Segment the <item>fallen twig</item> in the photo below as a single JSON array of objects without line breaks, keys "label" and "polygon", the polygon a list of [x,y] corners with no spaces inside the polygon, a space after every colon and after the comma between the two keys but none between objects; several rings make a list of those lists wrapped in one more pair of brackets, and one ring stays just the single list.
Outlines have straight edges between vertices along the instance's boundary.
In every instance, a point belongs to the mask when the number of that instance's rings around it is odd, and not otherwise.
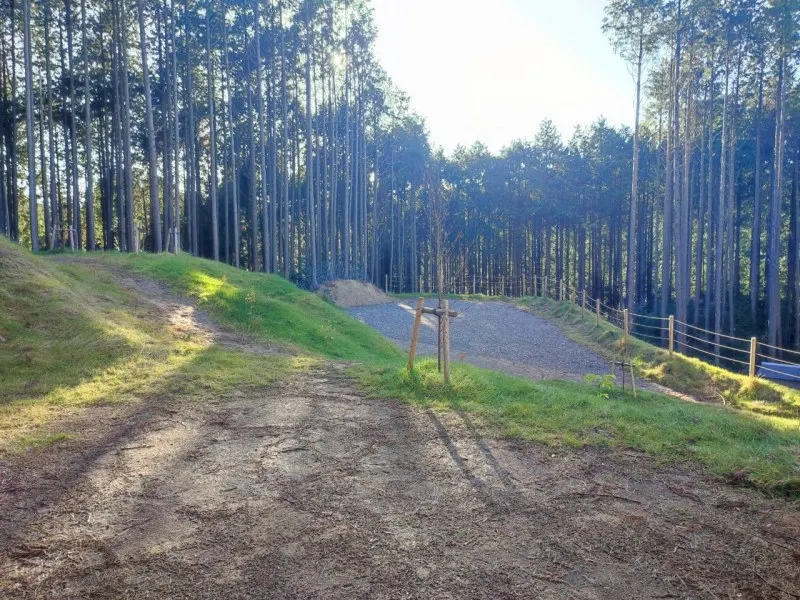
[{"label": "fallen twig", "polygon": [[556,584],[565,585],[569,585],[565,581],[557,578],[543,575],[539,575],[535,573],[529,573],[531,577],[541,580]]},{"label": "fallen twig", "polygon": [[765,583],[769,586],[791,597],[796,598],[800,598],[800,594],[793,593],[769,581],[756,570],[752,569],[753,573],[754,573]]},{"label": "fallen twig", "polygon": [[149,518],[148,518],[131,523],[124,527],[125,528],[120,529],[118,533],[122,533],[132,528],[145,524],[149,522],[154,518],[151,517]]},{"label": "fallen twig", "polygon": [[153,448],[153,445],[136,445],[138,446],[134,446],[122,447],[117,450],[120,451],[125,451],[130,450]]},{"label": "fallen twig", "polygon": [[637,500],[617,495],[612,494],[600,493],[576,493],[572,494],[577,496],[592,497],[604,497],[616,499],[638,504],[642,504],[642,502]]}]

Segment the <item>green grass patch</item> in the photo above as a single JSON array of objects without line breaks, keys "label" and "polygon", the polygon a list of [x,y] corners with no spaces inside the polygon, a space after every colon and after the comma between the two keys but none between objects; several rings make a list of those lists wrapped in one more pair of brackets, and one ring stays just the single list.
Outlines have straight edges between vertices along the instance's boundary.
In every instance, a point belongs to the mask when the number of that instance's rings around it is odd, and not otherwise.
[{"label": "green grass patch", "polygon": [[57,262],[34,256],[0,237],[0,407],[0,453],[14,453],[68,439],[65,433],[51,430],[55,421],[91,405],[153,401],[176,395],[189,400],[204,401],[239,390],[258,389],[298,369],[306,368],[315,362],[312,358],[264,355],[229,350],[190,338],[164,325],[163,316],[131,292],[118,286],[112,274],[87,262]]},{"label": "green grass patch", "polygon": [[735,473],[758,488],[780,491],[792,495],[800,494],[800,431],[793,420],[751,414],[726,407],[686,402],[662,395],[640,392],[637,399],[617,388],[609,389],[593,385],[556,381],[536,382],[462,364],[453,365],[451,385],[444,385],[434,360],[424,360],[410,373],[396,366],[355,366],[350,371],[372,395],[397,398],[416,405],[464,411],[475,416],[496,435],[565,446],[619,446],[642,450],[663,461],[700,463],[716,476],[727,477]]},{"label": "green grass patch", "polygon": [[[800,391],[762,379],[750,380],[747,376],[735,373],[700,360],[674,353],[671,357],[668,351],[635,338],[630,339],[630,354],[639,375],[677,391],[705,401],[717,403],[723,401],[736,407],[762,415],[786,418],[800,429]],[[620,357],[622,338],[622,330],[602,320],[598,326],[593,312],[589,311],[584,315],[579,307],[567,302],[559,302],[550,298],[531,297],[518,300],[518,304],[551,321],[570,339],[590,348],[608,359]]]},{"label": "green grass patch", "polygon": [[235,329],[246,332],[264,341],[281,344],[290,350],[295,350],[330,359],[375,362],[399,360],[403,354],[394,345],[372,329],[349,316],[346,312],[316,294],[301,290],[280,276],[242,271],[221,263],[195,258],[184,254],[176,255],[110,255],[103,259],[127,266],[137,272],[168,284],[177,292],[191,298],[221,322]]}]

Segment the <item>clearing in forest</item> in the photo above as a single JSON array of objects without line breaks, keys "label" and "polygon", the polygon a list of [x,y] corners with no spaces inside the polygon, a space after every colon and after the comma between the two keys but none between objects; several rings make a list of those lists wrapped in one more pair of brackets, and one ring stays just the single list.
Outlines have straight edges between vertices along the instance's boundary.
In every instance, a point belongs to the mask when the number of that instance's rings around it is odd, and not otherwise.
[{"label": "clearing in forest", "polygon": [[[725,483],[694,466],[661,461],[614,439],[621,432],[609,425],[582,432],[593,441],[578,444],[577,431],[558,431],[551,420],[556,410],[594,412],[601,406],[628,405],[628,399],[615,393],[601,402],[595,390],[574,383],[539,384],[466,368],[456,368],[450,410],[428,383],[432,365],[424,363],[404,402],[386,398],[403,358],[368,329],[312,295],[188,257],[110,259],[35,260],[25,291],[4,278],[2,292],[12,307],[0,323],[2,367],[29,368],[50,374],[29,387],[2,382],[4,443],[0,475],[0,596],[12,598],[342,598],[458,598],[789,597],[800,593],[800,516],[794,502]],[[119,337],[89,366],[76,354],[72,367],[87,370],[51,372],[41,360],[68,351],[38,338],[63,323],[46,312],[54,301],[71,320],[60,332],[65,341],[90,348],[117,330]],[[294,318],[285,305],[301,305],[314,327],[269,341],[268,307],[288,321]],[[508,430],[499,436],[501,422],[527,424],[522,394],[543,432],[555,434],[547,443],[528,441]],[[0,276],[31,258],[1,245]],[[468,385],[490,384],[509,398],[505,403],[481,387],[485,405],[470,397]],[[332,336],[350,356],[333,357]],[[703,450],[708,432],[700,431],[694,448]],[[643,406],[678,402],[653,396]],[[19,355],[18,339],[25,337],[28,350]],[[411,397],[425,388],[429,401]],[[365,344],[374,344],[371,363]]]},{"label": "clearing in forest", "polygon": [[[550,322],[518,308],[514,304],[498,301],[450,300],[450,307],[459,313],[458,317],[451,320],[451,353],[454,358],[480,367],[501,370],[510,374],[540,379],[565,379],[582,382],[586,374],[604,375],[611,372],[610,363],[590,350],[568,339]],[[349,313],[404,348],[408,347],[414,312],[414,303],[406,300],[392,303],[349,308]],[[420,354],[437,355],[437,323],[434,317],[426,315],[420,333]]]}]

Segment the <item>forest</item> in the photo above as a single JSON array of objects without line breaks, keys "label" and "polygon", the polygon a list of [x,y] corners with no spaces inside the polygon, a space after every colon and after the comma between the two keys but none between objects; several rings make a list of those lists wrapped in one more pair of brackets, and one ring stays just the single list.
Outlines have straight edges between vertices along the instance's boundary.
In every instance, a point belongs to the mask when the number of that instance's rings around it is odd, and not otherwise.
[{"label": "forest", "polygon": [[798,0],[611,0],[600,26],[631,71],[633,128],[610,126],[602,117],[572,132],[559,132],[549,120],[495,155],[479,142],[445,156],[374,56],[376,30],[368,0],[80,0],[3,0],[0,58],[0,232],[34,250],[186,252],[253,271],[273,272],[311,290],[332,277],[362,279],[397,292],[430,292],[441,282],[446,292],[517,295],[535,292],[535,281],[561,281],[606,303],[731,335],[756,335],[772,346],[800,347],[800,21]]}]

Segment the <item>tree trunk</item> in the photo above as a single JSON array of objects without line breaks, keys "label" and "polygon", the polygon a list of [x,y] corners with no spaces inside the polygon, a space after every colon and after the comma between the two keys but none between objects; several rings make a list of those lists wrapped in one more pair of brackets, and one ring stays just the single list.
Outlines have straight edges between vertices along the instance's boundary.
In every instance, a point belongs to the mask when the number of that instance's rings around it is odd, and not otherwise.
[{"label": "tree trunk", "polygon": [[31,56],[31,47],[32,43],[30,22],[31,18],[30,11],[30,0],[23,0],[24,42],[25,77],[26,95],[26,114],[27,136],[28,167],[29,201],[31,245],[34,252],[39,251],[38,228],[38,217],[36,195],[35,152],[33,104],[33,72]]},{"label": "tree trunk", "polygon": [[776,109],[774,159],[772,195],[770,214],[767,283],[767,295],[769,303],[768,312],[768,343],[778,347],[781,343],[781,302],[779,284],[781,219],[782,190],[783,144],[785,109],[785,94],[784,90],[786,57],[784,53],[778,59],[778,79],[776,93]]},{"label": "tree trunk", "polygon": [[306,16],[306,86],[306,149],[307,155],[306,159],[307,199],[307,210],[309,214],[310,228],[311,230],[307,236],[310,242],[311,276],[311,289],[317,289],[319,285],[317,279],[316,230],[316,216],[314,192],[313,163],[313,134],[311,94],[311,74],[312,44],[313,38],[310,17],[310,0],[305,0]]},{"label": "tree trunk", "polygon": [[150,82],[144,14],[143,0],[137,0],[138,15],[140,36],[140,45],[143,79],[143,91],[145,99],[145,113],[148,142],[149,182],[150,220],[152,238],[152,250],[157,253],[162,252],[162,238],[160,201],[158,192],[156,147],[152,100],[150,89]]},{"label": "tree trunk", "polygon": [[758,101],[755,119],[755,154],[754,177],[754,197],[753,218],[750,253],[750,275],[749,279],[750,291],[750,305],[751,317],[754,327],[759,327],[759,301],[761,266],[761,255],[762,209],[761,205],[762,185],[761,177],[762,173],[762,130],[763,92],[763,76],[764,72],[763,59],[761,59],[759,68],[758,89]]},{"label": "tree trunk", "polygon": [[94,189],[92,159],[92,135],[91,118],[90,85],[88,54],[86,7],[85,0],[81,0],[82,36],[82,56],[84,64],[84,90],[86,141],[85,175],[86,181],[86,193],[85,202],[87,238],[87,250],[96,250],[94,197]]},{"label": "tree trunk", "polygon": [[714,326],[715,336],[715,352],[717,363],[719,360],[719,348],[722,319],[724,287],[723,277],[724,259],[724,229],[726,218],[726,187],[727,127],[729,95],[730,60],[729,48],[726,52],[725,79],[725,91],[723,107],[721,139],[720,146],[720,185],[718,201],[716,238],[714,299],[715,303]]},{"label": "tree trunk", "polygon": [[634,311],[636,304],[636,245],[638,206],[639,168],[639,137],[641,94],[641,83],[644,52],[644,33],[641,27],[639,33],[636,76],[635,120],[633,138],[633,156],[632,177],[628,239],[626,284],[627,306],[630,312]]},{"label": "tree trunk", "polygon": [[208,98],[209,112],[210,144],[210,188],[209,192],[211,204],[212,255],[215,261],[219,261],[219,233],[217,199],[217,163],[215,106],[213,76],[213,63],[211,49],[210,6],[206,10],[206,38]]}]

